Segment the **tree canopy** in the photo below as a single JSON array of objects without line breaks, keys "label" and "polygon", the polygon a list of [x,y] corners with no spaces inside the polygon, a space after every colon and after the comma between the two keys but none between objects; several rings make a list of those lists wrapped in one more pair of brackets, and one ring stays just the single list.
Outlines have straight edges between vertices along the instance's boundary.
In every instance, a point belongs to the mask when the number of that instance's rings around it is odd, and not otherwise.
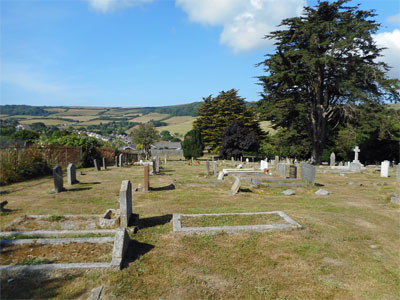
[{"label": "tree canopy", "polygon": [[150,145],[155,142],[159,139],[159,135],[156,129],[149,123],[145,123],[147,124],[141,124],[134,128],[131,133],[132,140],[133,142],[138,144],[142,144],[145,152],[146,154],[146,158],[148,158],[148,154],[150,149]]},{"label": "tree canopy", "polygon": [[222,134],[226,127],[234,120],[243,120],[245,125],[250,127],[257,123],[257,120],[252,108],[248,108],[243,98],[239,97],[235,88],[228,91],[221,91],[217,97],[213,98],[211,95],[203,99],[203,101],[200,105],[198,111],[199,118],[198,116],[193,124],[193,128],[200,131],[205,145],[210,147],[210,150],[214,152],[218,152],[222,145]]},{"label": "tree canopy", "polygon": [[259,77],[264,90],[259,105],[263,120],[270,120],[275,128],[293,128],[297,122],[306,130],[311,146],[311,156],[314,163],[319,163],[329,132],[353,116],[354,106],[361,103],[380,103],[399,100],[399,80],[387,78],[388,65],[378,60],[381,55],[382,48],[378,48],[372,36],[380,26],[372,18],[376,15],[371,11],[358,10],[358,6],[351,7],[345,6],[346,0],[340,0],[332,3],[321,2],[313,8],[305,6],[303,16],[283,20],[280,25],[286,28],[271,33],[265,37],[276,40],[276,53],[266,55],[266,59],[257,65],[262,65],[267,75]]},{"label": "tree canopy", "polygon": [[186,159],[192,158],[197,158],[203,155],[204,145],[200,131],[196,129],[193,129],[185,134],[183,144],[182,142],[183,154]]}]

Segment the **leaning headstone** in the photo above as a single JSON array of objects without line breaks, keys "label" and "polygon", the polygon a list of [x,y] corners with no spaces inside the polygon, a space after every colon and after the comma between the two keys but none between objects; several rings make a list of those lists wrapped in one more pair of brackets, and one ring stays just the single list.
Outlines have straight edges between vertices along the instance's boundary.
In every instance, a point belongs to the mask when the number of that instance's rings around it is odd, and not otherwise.
[{"label": "leaning headstone", "polygon": [[294,165],[290,165],[289,170],[289,178],[297,178],[297,167]]},{"label": "leaning headstone", "polygon": [[129,235],[126,229],[124,228],[119,227],[115,232],[114,240],[114,244],[113,248],[111,265],[113,266],[117,266],[121,268],[128,249],[129,242],[130,240]]},{"label": "leaning headstone", "polygon": [[150,166],[146,165],[144,167],[144,192],[148,192],[149,190],[149,167]]},{"label": "leaning headstone", "polygon": [[131,182],[128,180],[124,180],[121,185],[120,194],[120,208],[121,226],[124,227],[128,227],[130,223],[130,220],[132,216],[132,189]]},{"label": "leaning headstone", "polygon": [[54,188],[54,189],[56,193],[58,193],[64,191],[63,184],[63,180],[62,169],[60,166],[56,165],[53,169]]},{"label": "leaning headstone", "polygon": [[94,166],[96,171],[100,171],[100,167],[96,158],[95,160],[94,158],[93,163],[94,161]]},{"label": "leaning headstone", "polygon": [[208,159],[206,162],[206,170],[208,176],[210,173],[210,163]]},{"label": "leaning headstone", "polygon": [[235,180],[231,188],[230,193],[232,195],[234,195],[238,193],[240,188],[241,180],[240,182],[240,177],[236,177],[235,175]]},{"label": "leaning headstone", "polygon": [[290,189],[286,190],[282,192],[284,195],[290,196],[291,195],[295,195],[295,191]]},{"label": "leaning headstone", "polygon": [[123,163],[123,156],[122,152],[119,156],[119,166],[122,167]]},{"label": "leaning headstone", "polygon": [[213,161],[213,175],[216,176],[217,174],[217,162],[215,161]]},{"label": "leaning headstone", "polygon": [[278,176],[285,178],[286,178],[286,164],[278,163],[277,166],[277,170]]},{"label": "leaning headstone", "polygon": [[115,166],[119,167],[118,162],[118,156],[115,156]]},{"label": "leaning headstone", "polygon": [[70,163],[67,168],[67,178],[69,186],[74,184],[79,182],[76,179],[76,170],[74,164]]},{"label": "leaning headstone", "polygon": [[103,167],[103,169],[106,170],[107,168],[106,162],[106,158],[104,156],[102,159]]},{"label": "leaning headstone", "polygon": [[381,177],[389,177],[389,168],[390,162],[387,160],[386,160],[381,163]]},{"label": "leaning headstone", "polygon": [[323,189],[320,189],[316,191],[315,194],[318,195],[327,195],[330,193],[328,191]]},{"label": "leaning headstone", "polygon": [[100,287],[94,288],[92,289],[89,296],[86,300],[99,300],[101,296],[101,293],[103,289],[103,286],[98,286]]},{"label": "leaning headstone", "polygon": [[217,181],[218,180],[222,181],[224,178],[224,172],[222,171],[220,171],[218,175]]},{"label": "leaning headstone", "polygon": [[335,154],[332,152],[330,156],[330,166],[335,166],[336,162],[335,161]]},{"label": "leaning headstone", "polygon": [[312,183],[313,186],[315,183],[315,168],[314,166],[307,163],[301,163],[301,176],[302,180],[308,181]]}]

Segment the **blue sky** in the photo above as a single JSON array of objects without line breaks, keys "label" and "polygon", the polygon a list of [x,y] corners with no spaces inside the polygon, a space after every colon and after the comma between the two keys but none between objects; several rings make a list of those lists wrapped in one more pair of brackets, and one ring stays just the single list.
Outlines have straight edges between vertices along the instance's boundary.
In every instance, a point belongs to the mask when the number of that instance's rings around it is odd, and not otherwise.
[{"label": "blue sky", "polygon": [[[199,101],[210,94],[217,95],[219,91],[234,88],[239,90],[239,95],[250,101],[258,100],[261,89],[255,77],[262,75],[262,69],[254,66],[263,59],[264,55],[273,50],[272,42],[263,40],[262,36],[273,30],[282,18],[299,15],[304,5],[315,5],[318,1],[294,0],[179,0],[174,1],[156,0],[27,0],[0,0],[1,16],[0,66],[1,104],[104,106],[122,106],[127,107],[172,105]],[[378,15],[377,20],[382,26],[375,38],[379,45],[386,47],[384,60],[394,67],[390,73],[391,77],[400,77],[400,5],[398,0],[362,0],[361,9],[375,9]]]}]

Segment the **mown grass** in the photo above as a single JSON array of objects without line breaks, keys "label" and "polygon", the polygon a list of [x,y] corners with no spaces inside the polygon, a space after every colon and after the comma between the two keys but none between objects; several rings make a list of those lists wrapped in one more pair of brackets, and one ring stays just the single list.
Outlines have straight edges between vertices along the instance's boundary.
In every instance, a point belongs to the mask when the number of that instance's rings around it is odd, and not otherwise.
[{"label": "mown grass", "polygon": [[266,225],[282,223],[280,224],[287,223],[283,218],[276,214],[266,214],[264,215],[231,215],[209,216],[203,216],[193,217],[185,216],[181,217],[181,223],[183,227],[202,227],[225,226],[232,226],[255,225]]},{"label": "mown grass", "polygon": [[[133,212],[138,213],[145,226],[131,236],[135,241],[135,255],[128,267],[122,271],[104,270],[54,273],[50,278],[33,278],[28,281],[20,279],[9,283],[7,277],[1,280],[2,298],[44,298],[48,297],[61,299],[86,298],[91,288],[103,285],[105,297],[121,299],[374,299],[398,299],[400,282],[399,206],[389,204],[388,197],[397,191],[393,170],[390,178],[382,178],[371,169],[361,174],[347,174],[343,177],[338,174],[323,173],[318,169],[316,182],[331,193],[327,196],[318,196],[313,193],[320,187],[295,187],[296,195],[284,196],[280,192],[286,188],[273,188],[261,187],[257,189],[244,185],[243,191],[232,197],[228,192],[233,180],[228,175],[223,182],[217,182],[215,177],[205,177],[205,164],[189,166],[182,161],[174,161],[163,165],[162,175],[150,176],[151,193],[133,193]],[[143,181],[143,167],[116,168],[111,166],[107,171],[96,172],[92,169],[84,169],[85,176],[78,174],[80,184],[72,186],[65,185],[68,191],[58,194],[47,194],[53,188],[51,177],[1,187],[2,199],[7,200],[12,211],[0,218],[1,227],[18,216],[29,214],[102,214],[108,208],[118,208],[119,191],[122,180],[129,179],[134,187]],[[219,213],[276,211],[280,209],[304,227],[300,230],[276,232],[205,235],[185,235],[172,233],[171,213]],[[174,190],[162,190],[172,183],[176,186]],[[228,162],[218,168],[233,166]]]}]

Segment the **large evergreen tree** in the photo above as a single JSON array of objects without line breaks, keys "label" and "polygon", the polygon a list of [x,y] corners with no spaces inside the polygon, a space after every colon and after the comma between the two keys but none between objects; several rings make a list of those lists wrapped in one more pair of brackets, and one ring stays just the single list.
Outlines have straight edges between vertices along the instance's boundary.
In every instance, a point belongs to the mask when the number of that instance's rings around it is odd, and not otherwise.
[{"label": "large evergreen tree", "polygon": [[213,98],[210,96],[206,98],[203,98],[204,102],[200,104],[198,111],[199,116],[194,122],[192,126],[200,131],[205,145],[210,147],[210,151],[217,152],[221,148],[222,142],[221,136],[226,127],[234,120],[244,120],[244,125],[252,127],[257,121],[252,109],[247,107],[243,98],[239,97],[235,88],[228,91],[221,91],[217,97]]},{"label": "large evergreen tree", "polygon": [[399,100],[399,81],[395,79],[387,79],[386,72],[390,69],[387,64],[377,61],[382,49],[377,47],[372,36],[377,30],[379,26],[372,18],[376,15],[371,11],[358,10],[358,6],[350,7],[345,6],[346,0],[340,0],[332,3],[320,2],[315,8],[305,7],[302,16],[283,20],[280,25],[286,29],[273,32],[265,38],[275,39],[276,50],[274,54],[266,55],[266,59],[260,63],[268,74],[259,78],[264,89],[260,106],[263,118],[272,121],[275,128],[284,127],[291,127],[295,123],[302,123],[307,130],[312,147],[311,156],[313,162],[320,163],[320,157],[325,146],[329,129],[332,129],[350,115],[354,104],[365,103],[380,103]]},{"label": "large evergreen tree", "polygon": [[200,131],[196,129],[194,129],[188,132],[187,132],[184,138],[182,145],[184,157],[187,159],[193,158],[197,158],[203,155],[204,145]]}]

